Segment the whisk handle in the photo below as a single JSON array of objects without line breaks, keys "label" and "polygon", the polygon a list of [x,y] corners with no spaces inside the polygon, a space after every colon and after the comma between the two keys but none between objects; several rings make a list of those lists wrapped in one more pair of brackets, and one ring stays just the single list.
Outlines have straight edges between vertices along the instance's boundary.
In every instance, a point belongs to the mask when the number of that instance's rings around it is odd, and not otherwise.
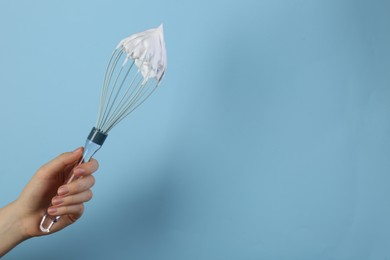
[{"label": "whisk handle", "polygon": [[[82,164],[82,163],[90,160],[96,152],[100,149],[104,142],[108,134],[103,133],[98,129],[94,127],[91,131],[86,141],[82,158],[78,164],[74,168],[78,165]],[[52,227],[62,216],[51,216],[47,213],[47,209],[40,223],[40,229],[42,232],[49,233]],[[65,183],[67,184],[71,182],[75,179],[73,172],[73,168],[70,176]],[[52,205],[50,204],[49,208]]]}]

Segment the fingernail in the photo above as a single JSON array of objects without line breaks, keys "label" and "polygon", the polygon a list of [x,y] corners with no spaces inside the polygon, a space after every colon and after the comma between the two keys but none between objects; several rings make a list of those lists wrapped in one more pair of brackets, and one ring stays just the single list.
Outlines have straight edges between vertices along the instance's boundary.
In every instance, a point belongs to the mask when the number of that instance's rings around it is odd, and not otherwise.
[{"label": "fingernail", "polygon": [[57,209],[53,207],[50,207],[48,210],[48,214],[52,215],[57,212]]},{"label": "fingernail", "polygon": [[59,197],[56,197],[52,199],[52,204],[54,205],[58,205],[62,203],[63,203],[64,200],[63,199]]},{"label": "fingernail", "polygon": [[80,151],[82,148],[83,147],[80,147],[76,149],[71,153],[76,153]]},{"label": "fingernail", "polygon": [[80,176],[85,173],[85,170],[82,168],[76,168],[74,171],[74,175],[78,177],[79,176]]},{"label": "fingernail", "polygon": [[69,189],[65,186],[61,186],[63,187],[60,187],[58,191],[58,195],[62,196],[63,195],[67,194],[69,191]]}]

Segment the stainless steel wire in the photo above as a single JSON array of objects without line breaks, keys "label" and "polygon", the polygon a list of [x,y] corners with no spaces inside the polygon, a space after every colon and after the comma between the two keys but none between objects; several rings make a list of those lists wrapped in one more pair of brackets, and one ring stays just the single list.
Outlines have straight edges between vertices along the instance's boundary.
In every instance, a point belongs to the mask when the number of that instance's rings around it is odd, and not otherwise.
[{"label": "stainless steel wire", "polygon": [[[158,85],[157,81],[149,78],[149,75],[142,75],[135,63],[132,59],[128,61],[124,49],[116,49],[112,54],[106,69],[102,90],[98,115],[96,124],[96,128],[107,134],[110,130],[126,117],[147,99],[154,91]],[[139,66],[144,66],[143,61]],[[123,60],[121,65],[117,64]]]}]

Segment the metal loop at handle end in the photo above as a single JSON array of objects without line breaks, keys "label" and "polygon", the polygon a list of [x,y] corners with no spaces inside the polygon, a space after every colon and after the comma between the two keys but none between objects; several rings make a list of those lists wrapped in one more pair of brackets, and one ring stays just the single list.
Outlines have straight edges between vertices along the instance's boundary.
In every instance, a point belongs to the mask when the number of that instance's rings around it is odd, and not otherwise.
[{"label": "metal loop at handle end", "polygon": [[53,225],[58,221],[59,217],[55,217],[53,221],[53,219],[49,218],[47,214],[45,214],[42,219],[40,223],[40,229],[42,232],[49,233]]}]

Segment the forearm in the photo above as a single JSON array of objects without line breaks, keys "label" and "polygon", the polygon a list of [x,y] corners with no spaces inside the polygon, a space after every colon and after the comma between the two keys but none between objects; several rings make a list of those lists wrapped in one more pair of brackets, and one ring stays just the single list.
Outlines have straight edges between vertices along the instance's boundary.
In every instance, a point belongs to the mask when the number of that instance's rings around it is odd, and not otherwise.
[{"label": "forearm", "polygon": [[5,207],[0,209],[0,258],[13,248],[23,241],[27,239],[27,236],[24,236],[21,228],[21,224],[17,213],[18,213],[14,202]]}]

